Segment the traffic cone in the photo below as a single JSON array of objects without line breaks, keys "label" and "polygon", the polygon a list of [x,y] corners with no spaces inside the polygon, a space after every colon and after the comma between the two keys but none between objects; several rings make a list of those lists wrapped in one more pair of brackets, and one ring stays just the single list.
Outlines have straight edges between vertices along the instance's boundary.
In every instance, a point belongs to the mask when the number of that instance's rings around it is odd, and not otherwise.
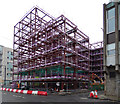
[{"label": "traffic cone", "polygon": [[97,91],[96,89],[95,92],[95,98],[98,98]]},{"label": "traffic cone", "polygon": [[90,98],[94,98],[94,91],[91,91],[90,94]]}]

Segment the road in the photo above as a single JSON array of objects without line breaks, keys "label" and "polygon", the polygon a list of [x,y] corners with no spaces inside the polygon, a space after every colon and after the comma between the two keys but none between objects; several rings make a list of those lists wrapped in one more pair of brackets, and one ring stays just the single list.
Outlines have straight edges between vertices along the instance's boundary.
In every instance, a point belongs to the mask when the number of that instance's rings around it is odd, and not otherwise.
[{"label": "road", "polygon": [[108,100],[92,99],[88,98],[89,93],[84,93],[69,95],[61,96],[63,95],[54,94],[50,94],[47,96],[33,95],[23,94],[10,92],[2,91],[2,102],[106,102],[108,104],[109,104],[108,102],[112,102]]}]

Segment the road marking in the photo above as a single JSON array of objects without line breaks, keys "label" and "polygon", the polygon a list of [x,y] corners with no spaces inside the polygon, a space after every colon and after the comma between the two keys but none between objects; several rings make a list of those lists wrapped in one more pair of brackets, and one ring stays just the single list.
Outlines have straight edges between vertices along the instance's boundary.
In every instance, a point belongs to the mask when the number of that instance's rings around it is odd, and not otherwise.
[{"label": "road marking", "polygon": [[25,98],[25,97],[14,95],[12,96],[17,97]]},{"label": "road marking", "polygon": [[80,99],[89,99],[87,98],[81,97]]},{"label": "road marking", "polygon": [[15,97],[21,97],[23,96],[12,95]]},{"label": "road marking", "polygon": [[43,102],[47,102],[45,101],[40,101]]},{"label": "road marking", "polygon": [[19,97],[23,97],[21,96],[16,96]]}]

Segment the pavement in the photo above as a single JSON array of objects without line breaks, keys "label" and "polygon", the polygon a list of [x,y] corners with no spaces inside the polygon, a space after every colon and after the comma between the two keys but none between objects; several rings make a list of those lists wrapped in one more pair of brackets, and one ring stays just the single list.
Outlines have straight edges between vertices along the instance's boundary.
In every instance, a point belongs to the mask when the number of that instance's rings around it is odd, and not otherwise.
[{"label": "pavement", "polygon": [[97,97],[101,100],[107,100],[116,101],[120,102],[120,99],[119,101],[116,97],[112,96],[107,96],[103,94],[102,94]]}]

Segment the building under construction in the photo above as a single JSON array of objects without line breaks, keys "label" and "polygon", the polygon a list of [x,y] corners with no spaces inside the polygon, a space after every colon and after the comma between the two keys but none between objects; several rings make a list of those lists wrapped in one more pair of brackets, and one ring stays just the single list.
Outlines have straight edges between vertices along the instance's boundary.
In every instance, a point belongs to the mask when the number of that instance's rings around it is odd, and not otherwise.
[{"label": "building under construction", "polygon": [[104,76],[102,75],[104,75],[103,70],[103,42],[102,41],[100,42],[94,43],[90,45],[90,73],[92,74],[93,73],[97,75],[99,77],[104,80]]},{"label": "building under construction", "polygon": [[[35,7],[25,15],[14,27],[14,36],[13,57],[14,55],[13,62],[14,67],[13,70],[13,82],[16,83],[16,82],[23,83],[29,85],[30,88],[44,88],[48,89],[50,88],[63,90],[63,89],[67,90],[81,88],[87,88],[88,82],[89,82],[90,66],[91,59],[90,58],[90,51],[92,55],[94,50],[91,51],[89,41],[89,37],[79,30],[77,26],[64,16],[62,15],[57,18],[55,18],[50,15],[43,10],[37,7]],[[96,67],[92,68],[93,69]]]}]

